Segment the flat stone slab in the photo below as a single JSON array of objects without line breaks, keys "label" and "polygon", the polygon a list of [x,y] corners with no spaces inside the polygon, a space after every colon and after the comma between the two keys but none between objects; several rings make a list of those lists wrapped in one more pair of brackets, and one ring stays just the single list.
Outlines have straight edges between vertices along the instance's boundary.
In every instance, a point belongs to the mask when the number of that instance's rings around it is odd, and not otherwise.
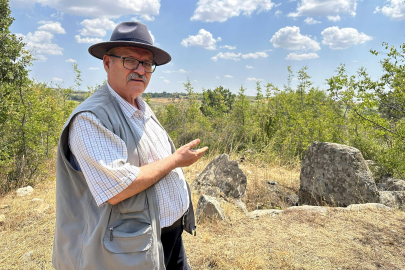
[{"label": "flat stone slab", "polygon": [[27,187],[20,188],[16,190],[16,196],[20,197],[29,195],[33,193],[33,188],[31,186],[27,186]]},{"label": "flat stone slab", "polygon": [[256,218],[263,216],[270,215],[277,215],[283,213],[283,210],[273,209],[266,209],[262,210],[255,210],[251,212],[247,213],[247,215],[248,217],[253,219]]}]

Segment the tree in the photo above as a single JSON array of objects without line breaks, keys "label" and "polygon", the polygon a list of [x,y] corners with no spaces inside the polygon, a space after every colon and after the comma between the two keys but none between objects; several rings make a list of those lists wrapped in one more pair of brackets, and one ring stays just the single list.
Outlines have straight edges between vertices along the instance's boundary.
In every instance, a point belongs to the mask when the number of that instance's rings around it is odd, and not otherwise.
[{"label": "tree", "polygon": [[229,89],[226,89],[221,86],[219,86],[212,90],[208,89],[208,90],[203,89],[203,93],[201,101],[201,105],[200,110],[205,116],[214,117],[218,116],[224,113],[228,113],[232,109],[235,98],[235,95],[230,92]]}]

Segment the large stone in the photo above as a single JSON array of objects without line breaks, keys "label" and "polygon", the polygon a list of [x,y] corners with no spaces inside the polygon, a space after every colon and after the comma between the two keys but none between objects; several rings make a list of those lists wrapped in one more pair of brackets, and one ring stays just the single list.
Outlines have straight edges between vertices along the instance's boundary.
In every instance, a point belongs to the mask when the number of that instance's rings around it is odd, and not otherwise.
[{"label": "large stone", "polygon": [[384,191],[405,191],[405,181],[400,179],[391,178],[387,177],[388,178],[383,178],[377,186],[379,190]]},{"label": "large stone", "polygon": [[229,157],[226,153],[216,157],[207,166],[195,180],[192,185],[194,189],[200,193],[215,197],[220,197],[224,196],[237,199],[245,196],[246,193],[247,177],[239,167],[237,161],[229,161]]},{"label": "large stone", "polygon": [[205,195],[202,195],[199,199],[197,206],[196,213],[197,222],[199,222],[204,219],[207,218],[224,220],[226,218],[222,208],[219,202],[213,197]]},{"label": "large stone", "polygon": [[379,192],[380,196],[380,203],[392,208],[398,208],[402,209],[405,208],[405,191],[381,191]]},{"label": "large stone", "polygon": [[16,196],[20,197],[23,196],[29,195],[33,192],[33,188],[30,186],[26,186],[28,187],[25,187],[17,189],[16,194]]},{"label": "large stone", "polygon": [[328,204],[340,206],[347,206],[351,204],[379,202],[379,194],[371,172],[368,167],[361,153],[358,149],[344,145],[324,142],[314,142],[307,150],[301,169],[299,198],[301,204],[321,205],[326,202]]}]

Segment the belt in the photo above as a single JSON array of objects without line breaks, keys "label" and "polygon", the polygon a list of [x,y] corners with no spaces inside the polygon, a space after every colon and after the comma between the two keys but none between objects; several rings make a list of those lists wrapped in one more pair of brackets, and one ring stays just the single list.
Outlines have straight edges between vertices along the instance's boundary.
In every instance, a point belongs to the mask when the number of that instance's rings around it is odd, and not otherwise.
[{"label": "belt", "polygon": [[171,225],[167,227],[162,228],[161,230],[161,234],[164,234],[172,231],[180,226],[184,226],[184,223],[185,217],[188,213],[188,209],[183,215],[182,217],[181,217]]}]

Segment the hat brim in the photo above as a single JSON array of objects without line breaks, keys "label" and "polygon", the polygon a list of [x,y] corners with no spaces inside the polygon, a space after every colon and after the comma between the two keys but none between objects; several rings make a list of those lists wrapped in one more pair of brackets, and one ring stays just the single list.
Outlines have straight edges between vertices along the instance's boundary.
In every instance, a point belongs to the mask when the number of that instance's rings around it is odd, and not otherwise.
[{"label": "hat brim", "polygon": [[151,51],[153,54],[153,59],[158,66],[163,65],[169,63],[171,60],[171,56],[165,51],[152,45],[131,41],[110,41],[106,42],[102,42],[90,46],[88,50],[91,55],[99,59],[103,59],[103,56],[111,49],[117,47],[136,47],[145,49]]}]

